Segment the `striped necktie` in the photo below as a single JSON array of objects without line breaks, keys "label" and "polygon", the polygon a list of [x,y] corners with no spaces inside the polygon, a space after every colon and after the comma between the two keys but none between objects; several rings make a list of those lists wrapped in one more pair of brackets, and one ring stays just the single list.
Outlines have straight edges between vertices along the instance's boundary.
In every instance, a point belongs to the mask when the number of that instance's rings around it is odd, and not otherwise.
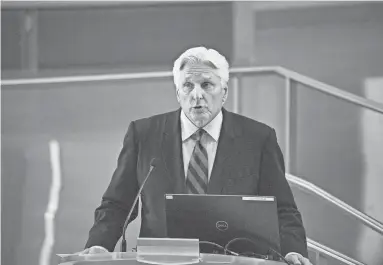
[{"label": "striped necktie", "polygon": [[206,133],[202,128],[195,133],[192,137],[196,142],[189,164],[187,173],[186,186],[189,194],[207,194],[208,177],[208,157],[206,149],[202,146],[201,140],[202,136]]}]

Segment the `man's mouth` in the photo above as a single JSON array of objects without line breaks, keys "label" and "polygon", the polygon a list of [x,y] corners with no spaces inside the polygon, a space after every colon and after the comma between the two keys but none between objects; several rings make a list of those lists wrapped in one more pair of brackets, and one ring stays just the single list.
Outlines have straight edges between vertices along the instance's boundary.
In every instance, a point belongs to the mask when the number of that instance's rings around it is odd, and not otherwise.
[{"label": "man's mouth", "polygon": [[201,106],[194,106],[193,108],[192,106],[192,111],[198,114],[206,113],[205,112],[205,107]]}]

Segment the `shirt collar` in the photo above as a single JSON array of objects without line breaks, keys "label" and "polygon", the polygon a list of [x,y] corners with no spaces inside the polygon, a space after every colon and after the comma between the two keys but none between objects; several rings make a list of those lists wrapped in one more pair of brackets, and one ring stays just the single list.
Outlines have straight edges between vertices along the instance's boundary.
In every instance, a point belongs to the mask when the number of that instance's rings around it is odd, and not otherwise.
[{"label": "shirt collar", "polygon": [[[217,143],[218,141],[222,124],[223,120],[222,109],[216,116],[213,120],[204,127],[203,128]],[[186,140],[196,132],[199,128],[192,123],[186,115],[182,109],[181,111],[181,116],[180,114],[181,123],[181,127],[182,141]]]}]

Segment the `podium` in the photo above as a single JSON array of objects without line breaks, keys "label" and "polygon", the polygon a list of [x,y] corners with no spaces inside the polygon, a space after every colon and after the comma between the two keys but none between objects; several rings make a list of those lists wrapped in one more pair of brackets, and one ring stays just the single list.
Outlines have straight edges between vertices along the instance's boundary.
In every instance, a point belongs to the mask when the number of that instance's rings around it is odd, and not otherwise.
[{"label": "podium", "polygon": [[[136,253],[128,253],[114,252],[109,254],[111,255],[99,254],[93,254],[85,255],[89,256],[83,259],[79,259],[66,262],[61,262],[60,265],[143,265],[148,264],[136,260]],[[219,254],[209,254],[201,253],[200,256],[199,262],[194,264],[207,265],[270,265],[281,265],[286,263],[277,261],[265,260],[255,258],[232,256],[223,255]],[[187,263],[157,263],[159,264],[168,265],[168,264],[177,265],[181,264],[186,265]],[[189,265],[194,263],[188,263]]]},{"label": "podium", "polygon": [[149,265],[191,265],[195,264],[204,265],[226,265],[230,264],[235,265],[278,265],[285,264],[282,262],[241,256],[216,254],[199,253],[199,246],[200,243],[198,239],[184,239],[162,238],[139,238],[137,241],[137,252],[113,252],[94,254],[74,255],[59,255],[59,260],[58,264],[63,265]]}]

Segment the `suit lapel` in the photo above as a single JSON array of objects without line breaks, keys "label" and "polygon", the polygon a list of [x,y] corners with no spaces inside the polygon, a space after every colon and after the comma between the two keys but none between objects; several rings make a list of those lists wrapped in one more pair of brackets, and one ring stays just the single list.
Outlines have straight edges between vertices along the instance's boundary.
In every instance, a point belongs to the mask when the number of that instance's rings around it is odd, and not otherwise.
[{"label": "suit lapel", "polygon": [[230,176],[230,172],[228,170],[224,170],[226,165],[225,161],[234,154],[236,154],[237,150],[235,142],[235,139],[237,136],[235,125],[232,120],[232,114],[228,112],[224,109],[222,109],[223,115],[223,122],[222,126],[216,154],[214,163],[208,187],[208,194],[221,194],[226,182]]},{"label": "suit lapel", "polygon": [[174,193],[185,193],[185,178],[183,161],[182,150],[181,128],[180,119],[180,113],[181,109],[176,111],[169,114],[166,119],[165,124],[165,129],[163,134],[162,147],[162,155],[168,174],[169,179],[172,184]]}]

